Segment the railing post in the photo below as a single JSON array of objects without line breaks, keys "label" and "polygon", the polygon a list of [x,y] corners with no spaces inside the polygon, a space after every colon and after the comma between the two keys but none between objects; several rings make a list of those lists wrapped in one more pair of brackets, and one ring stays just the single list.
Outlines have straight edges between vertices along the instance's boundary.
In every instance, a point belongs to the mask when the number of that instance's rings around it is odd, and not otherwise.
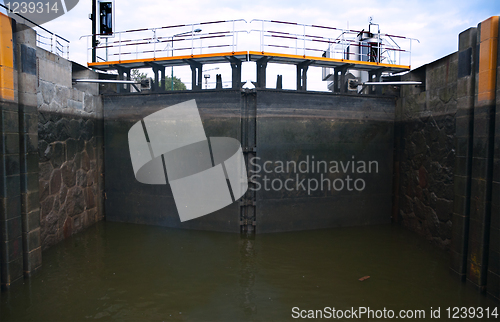
[{"label": "railing post", "polygon": [[121,31],[119,34],[119,61],[121,61]]},{"label": "railing post", "polygon": [[261,39],[261,51],[263,54],[264,50],[264,20],[262,20],[262,24]]},{"label": "railing post", "polygon": [[87,62],[89,62],[89,49],[90,51],[89,42],[89,36],[85,37],[87,38]]},{"label": "railing post", "polygon": [[194,55],[194,25],[192,25],[191,36],[192,40],[191,38],[192,45],[191,43],[192,46],[191,51],[191,55]]},{"label": "railing post", "polygon": [[305,25],[303,25],[303,55],[305,58],[306,54],[306,38]]},{"label": "railing post", "polygon": [[153,35],[154,47],[154,58],[156,58],[156,29],[153,29],[154,37]]},{"label": "railing post", "polygon": [[410,51],[409,55],[410,53],[409,62],[409,66],[411,66],[411,58],[412,44],[412,39],[410,39],[410,48],[409,53]]},{"label": "railing post", "polygon": [[378,39],[378,57],[377,59],[378,63],[381,63],[380,59],[381,55],[382,45],[380,39],[380,31],[377,35]]},{"label": "railing post", "polygon": [[235,44],[235,22],[233,19],[232,24],[232,50],[233,54],[235,52],[234,48]]}]

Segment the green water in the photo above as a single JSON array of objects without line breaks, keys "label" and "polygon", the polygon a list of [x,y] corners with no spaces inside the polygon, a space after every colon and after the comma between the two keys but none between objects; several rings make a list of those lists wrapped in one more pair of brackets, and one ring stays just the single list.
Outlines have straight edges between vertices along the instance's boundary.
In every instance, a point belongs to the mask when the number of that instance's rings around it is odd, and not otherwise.
[{"label": "green water", "polygon": [[[275,321],[292,320],[292,307],[311,310],[333,307],[340,309],[367,307],[374,310],[424,309],[426,316],[425,321],[430,320],[429,309],[441,307],[441,317],[445,316],[447,307],[480,307],[493,309],[498,303],[474,291],[449,274],[447,255],[412,233],[394,225],[259,235],[248,239],[236,234],[179,230],[139,225],[103,222],[43,252],[43,269],[32,278],[16,285],[12,290],[1,294],[0,321],[66,321],[89,320],[140,321],[148,320],[205,321]],[[367,275],[371,278],[361,282],[357,279]]]}]

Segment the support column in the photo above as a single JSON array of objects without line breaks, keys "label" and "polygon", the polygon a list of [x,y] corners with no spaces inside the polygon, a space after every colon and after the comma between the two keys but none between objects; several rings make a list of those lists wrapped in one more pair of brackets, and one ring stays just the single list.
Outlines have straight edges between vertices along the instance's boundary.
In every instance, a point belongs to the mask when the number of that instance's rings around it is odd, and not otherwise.
[{"label": "support column", "polygon": [[488,258],[490,230],[491,193],[492,183],[493,138],[495,126],[495,103],[496,75],[498,40],[498,17],[492,17],[479,24],[477,33],[479,45],[479,65],[476,71],[477,87],[474,108],[473,148],[472,157],[471,190],[470,207],[469,234],[467,268],[467,280],[482,291],[486,290],[486,278],[488,266]]},{"label": "support column", "polygon": [[189,59],[183,61],[189,64],[192,72],[192,90],[201,90],[202,88],[202,64],[193,60]]},{"label": "support column", "polygon": [[282,89],[282,75],[277,75],[277,80],[276,89]]},{"label": "support column", "polygon": [[256,72],[257,80],[254,84],[256,88],[266,88],[266,77],[267,63],[273,58],[271,57],[264,56],[256,61]]},{"label": "support column", "polygon": [[23,251],[23,265],[24,275],[28,277],[41,267],[42,257],[40,222],[39,181],[38,126],[37,94],[38,88],[36,45],[36,32],[30,28],[15,32],[15,51],[17,63],[18,79],[19,124],[20,148],[21,211]]},{"label": "support column", "polygon": [[21,201],[20,152],[19,120],[17,84],[17,67],[14,61],[14,41],[15,21],[0,12],[0,114],[0,223],[0,283],[2,289],[9,288],[12,283],[23,277],[23,255],[22,234]]},{"label": "support column", "polygon": [[310,60],[308,60],[297,64],[296,69],[297,67],[297,79],[296,77],[297,85],[297,90],[300,91],[306,91],[307,89],[307,73],[308,67],[314,62]]},{"label": "support column", "polygon": [[[383,67],[369,72],[369,78],[368,76],[369,81],[379,82],[381,81],[381,77],[382,73],[388,68]],[[369,86],[369,94],[383,95],[382,94],[382,86]]]},{"label": "support column", "polygon": [[150,63],[146,63],[152,68],[154,75],[154,83],[152,87],[153,92],[160,92],[165,91],[165,66],[160,65],[155,63],[149,62]]},{"label": "support column", "polygon": [[[130,68],[126,68],[122,66],[115,65],[114,68],[116,68],[118,73],[118,79],[121,80],[130,80]],[[125,91],[130,92],[130,86],[128,85],[117,84],[117,89],[118,93],[120,93]]]},{"label": "support column", "polygon": [[[492,183],[491,211],[490,232],[490,242],[487,277],[487,292],[498,300],[500,300],[500,101],[500,82],[498,78],[500,71],[498,56],[497,57],[496,65],[492,65],[496,70],[497,79],[496,84],[496,102],[495,121],[493,143],[493,153],[492,168],[493,166]],[[497,54],[500,53],[500,41],[498,41],[497,50]],[[500,35],[500,22],[497,36]]]},{"label": "support column", "polygon": [[222,75],[220,74],[216,74],[216,89],[222,89],[223,87],[222,79]]},{"label": "support column", "polygon": [[229,56],[231,57],[226,57],[226,58],[230,63],[232,71],[232,87],[233,89],[237,89],[241,88],[242,84],[241,83],[241,67],[242,63],[239,59]]},{"label": "support column", "polygon": [[[348,69],[351,65],[352,64],[345,64],[334,68],[334,75],[333,79],[334,83],[334,88],[333,92],[347,93],[347,87],[345,75]],[[339,72],[340,74],[340,80],[339,77]]]},{"label": "support column", "polygon": [[461,280],[465,280],[467,268],[468,239],[469,229],[470,203],[472,161],[474,106],[475,82],[475,72],[477,63],[476,58],[476,44],[477,32],[476,28],[470,28],[459,35],[458,69],[457,90],[457,105],[455,141],[456,150],[454,184],[454,210],[452,220],[452,239],[450,248],[451,258],[451,269]]}]

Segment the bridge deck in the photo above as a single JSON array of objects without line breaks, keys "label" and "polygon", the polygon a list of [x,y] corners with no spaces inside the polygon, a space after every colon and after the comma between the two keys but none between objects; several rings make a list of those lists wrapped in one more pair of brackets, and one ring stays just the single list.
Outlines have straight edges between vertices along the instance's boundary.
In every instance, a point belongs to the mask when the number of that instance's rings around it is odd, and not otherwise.
[{"label": "bridge deck", "polygon": [[118,67],[129,68],[148,68],[152,65],[156,65],[164,67],[189,65],[189,61],[192,61],[203,64],[226,63],[230,62],[231,57],[235,58],[241,61],[256,61],[264,57],[268,57],[268,62],[275,63],[297,65],[304,62],[309,62],[309,66],[324,67],[328,67],[332,68],[342,66],[349,64],[349,68],[370,71],[382,68],[388,72],[399,72],[409,70],[410,66],[351,60],[312,56],[293,55],[267,52],[247,51],[241,51],[237,52],[230,52],[206,54],[175,56],[150,58],[126,60],[111,61],[88,63],[88,67],[101,70],[112,70]]}]

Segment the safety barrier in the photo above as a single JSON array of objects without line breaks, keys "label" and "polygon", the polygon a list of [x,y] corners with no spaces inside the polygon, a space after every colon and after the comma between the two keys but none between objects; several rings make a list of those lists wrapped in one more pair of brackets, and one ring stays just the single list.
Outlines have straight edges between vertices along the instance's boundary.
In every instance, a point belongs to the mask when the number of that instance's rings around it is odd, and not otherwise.
[{"label": "safety barrier", "polygon": [[[349,30],[326,26],[302,24],[282,21],[254,19],[248,22],[243,19],[231,20],[217,21],[130,30],[113,33],[112,37],[99,36],[98,44],[92,46],[91,41],[92,35],[81,36],[87,38],[88,58],[90,63],[91,52],[95,48],[98,62],[132,60],[217,53],[218,52],[254,51],[257,47],[261,53],[272,53],[298,55],[305,57],[323,57],[398,65],[411,66],[411,42],[417,39],[406,37],[379,33],[378,27],[376,32],[370,33],[371,41],[358,42],[359,34],[368,34],[368,31]],[[358,53],[355,59],[349,56],[354,52]],[[370,27],[379,25],[369,23]]]},{"label": "safety barrier", "polygon": [[69,59],[69,47],[70,41],[58,35],[39,25],[28,18],[18,13],[14,13],[10,8],[0,3],[0,7],[2,7],[10,12],[17,17],[15,18],[18,23],[22,23],[36,30],[37,35],[36,40],[36,44],[37,46],[57,55]]}]

